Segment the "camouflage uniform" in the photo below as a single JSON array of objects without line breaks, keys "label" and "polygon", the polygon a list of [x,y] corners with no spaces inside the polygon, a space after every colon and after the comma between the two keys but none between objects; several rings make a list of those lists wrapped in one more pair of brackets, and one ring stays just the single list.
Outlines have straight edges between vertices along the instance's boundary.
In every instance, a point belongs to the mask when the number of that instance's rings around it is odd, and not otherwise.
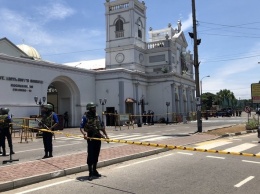
[{"label": "camouflage uniform", "polygon": [[[81,132],[83,133],[82,129],[84,129],[84,134],[87,133],[87,137],[92,138],[104,138],[104,136],[99,132],[101,131],[105,134],[107,139],[108,137],[102,124],[101,121],[100,117],[96,114],[96,110],[95,109],[96,105],[94,103],[90,103],[86,106],[88,111],[82,118],[82,120],[80,128]],[[100,153],[101,145],[101,140],[99,140],[87,139],[88,148],[87,149],[88,154],[87,161],[89,172],[89,180],[92,180],[92,176],[100,177],[101,176],[96,169],[97,168],[98,158]]]},{"label": "camouflage uniform", "polygon": [[[52,106],[47,104],[42,106],[43,109],[47,109],[48,110],[47,112],[45,111],[42,112],[42,119],[40,125],[45,129],[50,129],[52,128],[54,124],[59,122],[56,113],[52,112],[52,107],[49,106]],[[43,132],[43,141],[45,154],[43,158],[43,159],[51,157],[53,157],[52,153],[53,151],[52,139],[53,135],[51,132]]]},{"label": "camouflage uniform", "polygon": [[3,150],[2,156],[6,156],[5,139],[6,137],[7,139],[10,150],[10,154],[14,154],[13,150],[12,139],[10,131],[10,127],[11,119],[10,115],[8,115],[9,109],[5,108],[1,108],[0,111],[0,144]]}]

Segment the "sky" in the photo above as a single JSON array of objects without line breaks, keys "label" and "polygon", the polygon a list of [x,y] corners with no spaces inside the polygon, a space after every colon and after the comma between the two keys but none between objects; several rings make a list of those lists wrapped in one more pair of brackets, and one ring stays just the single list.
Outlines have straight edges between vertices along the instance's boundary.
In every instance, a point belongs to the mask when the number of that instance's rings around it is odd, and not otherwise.
[{"label": "sky", "polygon": [[[39,52],[43,60],[59,63],[66,63],[78,61],[100,59],[105,57],[105,43],[106,39],[105,34],[105,0],[42,0],[38,1],[32,0],[0,0],[0,38],[7,38],[16,45],[25,44],[32,46]],[[251,99],[251,83],[258,83],[260,80],[260,43],[260,16],[258,11],[260,6],[260,0],[196,0],[197,37],[201,39],[201,43],[198,47],[198,52],[200,64],[199,69],[199,75],[202,80],[202,87],[203,93],[208,92],[215,94],[221,90],[227,89],[234,93],[237,99]],[[147,10],[147,33],[150,26],[155,30],[166,28],[170,22],[175,29],[178,20],[182,21],[182,29],[189,45],[187,50],[190,50],[193,54],[193,40],[189,37],[188,32],[192,32],[192,5],[191,0],[144,0]]]}]

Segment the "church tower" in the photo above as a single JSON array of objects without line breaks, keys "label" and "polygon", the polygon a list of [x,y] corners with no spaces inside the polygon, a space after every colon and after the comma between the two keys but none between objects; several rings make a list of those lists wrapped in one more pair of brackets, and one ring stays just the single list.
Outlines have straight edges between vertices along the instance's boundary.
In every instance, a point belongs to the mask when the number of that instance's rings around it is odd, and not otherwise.
[{"label": "church tower", "polygon": [[144,1],[140,2],[139,0],[106,0],[105,6],[106,10],[106,69],[117,68],[121,68],[140,71],[144,71],[145,56],[146,38],[146,7]]}]

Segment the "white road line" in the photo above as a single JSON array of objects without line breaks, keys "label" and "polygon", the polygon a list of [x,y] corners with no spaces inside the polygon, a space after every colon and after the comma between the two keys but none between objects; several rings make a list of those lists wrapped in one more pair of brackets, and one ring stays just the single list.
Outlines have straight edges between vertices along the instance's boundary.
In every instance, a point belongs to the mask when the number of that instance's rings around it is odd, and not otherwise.
[{"label": "white road line", "polygon": [[164,130],[167,131],[173,131],[177,129],[170,129],[168,130]]},{"label": "white road line", "polygon": [[220,159],[225,159],[225,157],[221,157],[211,156],[205,156],[209,158]]},{"label": "white road line", "polygon": [[126,136],[128,135],[124,135],[114,136],[113,135],[109,137],[112,139],[113,138],[118,139],[116,138],[121,139],[126,139],[127,141],[127,138],[136,137],[141,135],[130,135]]},{"label": "white road line", "polygon": [[178,154],[189,155],[194,155],[191,153],[181,152],[177,152]]},{"label": "white road line", "polygon": [[257,146],[256,144],[246,143],[243,144],[229,148],[224,150],[224,151],[229,152],[240,152],[251,148]]},{"label": "white road line", "polygon": [[218,141],[214,142],[210,142],[206,144],[201,145],[201,146],[196,147],[194,148],[203,149],[210,149],[221,146],[226,145],[231,143],[233,142],[227,141]]},{"label": "white road line", "polygon": [[260,164],[260,162],[252,161],[246,160],[242,160],[242,162],[246,162],[251,163]]},{"label": "white road line", "polygon": [[150,161],[163,158],[163,157],[167,157],[173,155],[173,154],[174,153],[170,154],[158,157],[145,160],[144,160],[137,162],[122,166],[116,167],[117,168],[122,168],[130,166],[137,164],[138,164]]},{"label": "white road line", "polygon": [[239,184],[234,185],[234,187],[240,187],[254,178],[254,176],[249,176],[249,177],[238,183]]},{"label": "white road line", "polygon": [[[39,148],[37,149],[33,149],[21,151],[17,151],[14,153],[22,153],[30,151],[41,150],[45,149],[43,148]],[[74,145],[82,143],[83,142],[78,142],[76,143],[63,145],[55,146],[53,146],[54,148],[68,146]]]},{"label": "white road line", "polygon": [[150,137],[158,137],[158,135],[147,135],[149,136],[144,136],[132,138],[128,138],[128,140],[131,140],[142,139]]},{"label": "white road line", "polygon": [[235,141],[242,141],[242,139],[229,138],[228,139]]},{"label": "white road line", "polygon": [[171,137],[168,136],[159,136],[161,137],[150,138],[141,140],[144,141],[152,141],[166,139]]},{"label": "white road line", "polygon": [[72,181],[74,181],[74,179],[69,179],[71,180],[66,180],[54,183],[39,187],[32,189],[31,189],[24,191],[16,193],[17,194],[23,194],[28,193],[39,190],[49,187],[61,184]]},{"label": "white road line", "polygon": [[82,138],[70,137],[57,137],[59,138],[55,138],[55,140],[75,140],[80,141],[84,140],[83,136]]}]

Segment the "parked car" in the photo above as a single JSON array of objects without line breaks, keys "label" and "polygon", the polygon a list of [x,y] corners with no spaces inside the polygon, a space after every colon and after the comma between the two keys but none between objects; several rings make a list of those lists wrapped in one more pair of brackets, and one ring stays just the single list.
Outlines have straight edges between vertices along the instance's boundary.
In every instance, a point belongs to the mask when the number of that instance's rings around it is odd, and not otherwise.
[{"label": "parked car", "polygon": [[221,110],[217,111],[217,116],[227,117],[231,117],[232,115],[233,110],[230,108],[222,108]]}]

